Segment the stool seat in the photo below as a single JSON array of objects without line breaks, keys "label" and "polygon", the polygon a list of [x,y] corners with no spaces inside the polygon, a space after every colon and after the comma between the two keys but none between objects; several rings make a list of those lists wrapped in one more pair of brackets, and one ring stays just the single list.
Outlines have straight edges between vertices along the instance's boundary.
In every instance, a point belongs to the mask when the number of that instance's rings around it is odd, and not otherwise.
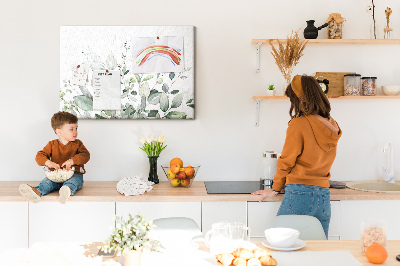
[{"label": "stool seat", "polygon": [[282,227],[295,229],[300,230],[300,234],[299,238],[303,240],[327,240],[322,226],[319,220],[313,216],[303,215],[280,215],[275,218],[270,227],[271,228]]},{"label": "stool seat", "polygon": [[198,225],[193,219],[185,217],[170,217],[168,218],[161,218],[153,220],[153,224],[157,226],[153,231],[151,235],[156,239],[160,241],[162,247],[169,249],[183,243],[191,243],[189,246],[184,247],[194,246],[198,245],[193,242],[205,239]]},{"label": "stool seat", "polygon": [[190,218],[184,217],[170,217],[168,218],[161,218],[153,220],[153,224],[157,225],[157,229],[164,230],[172,230],[170,229],[178,230],[182,230],[197,231],[201,232],[200,228],[194,220]]},{"label": "stool seat", "polygon": [[198,236],[203,236],[203,235],[200,228],[194,220],[190,218],[184,217],[171,217],[167,218],[161,218],[153,220],[153,224],[156,225],[155,231],[160,231],[172,230],[176,231],[184,231],[192,235],[193,237]]}]

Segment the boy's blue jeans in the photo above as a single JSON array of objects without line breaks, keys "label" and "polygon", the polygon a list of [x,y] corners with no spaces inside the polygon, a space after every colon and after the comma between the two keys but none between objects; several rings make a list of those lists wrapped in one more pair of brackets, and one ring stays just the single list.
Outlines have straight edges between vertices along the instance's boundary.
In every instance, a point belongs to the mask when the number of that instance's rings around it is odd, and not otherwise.
[{"label": "boy's blue jeans", "polygon": [[293,184],[286,186],[285,191],[284,198],[280,207],[278,211],[277,215],[307,215],[316,217],[320,221],[325,233],[328,240],[328,233],[330,220],[331,216],[330,193],[329,188],[325,187],[321,187],[308,185]]},{"label": "boy's blue jeans", "polygon": [[83,175],[79,173],[74,173],[71,178],[66,181],[62,183],[57,183],[50,180],[47,177],[43,179],[40,183],[36,188],[38,189],[41,194],[41,196],[48,194],[53,191],[58,190],[63,186],[67,186],[69,187],[71,191],[71,195],[74,195],[76,191],[82,188],[83,184]]}]

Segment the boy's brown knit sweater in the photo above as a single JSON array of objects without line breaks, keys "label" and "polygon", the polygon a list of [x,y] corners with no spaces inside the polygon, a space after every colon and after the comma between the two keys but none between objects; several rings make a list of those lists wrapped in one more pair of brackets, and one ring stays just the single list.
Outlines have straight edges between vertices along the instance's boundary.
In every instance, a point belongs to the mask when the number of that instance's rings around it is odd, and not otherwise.
[{"label": "boy's brown knit sweater", "polygon": [[36,157],[36,161],[39,166],[45,166],[45,161],[49,160],[60,165],[61,166],[66,160],[72,159],[75,170],[76,173],[80,173],[80,169],[84,164],[88,162],[90,158],[90,154],[81,141],[77,139],[75,141],[71,141],[64,145],[57,139],[49,141],[47,145],[42,150],[37,153]]},{"label": "boy's brown knit sweater", "polygon": [[329,187],[330,170],[336,156],[336,151],[337,143],[343,132],[339,129],[338,135],[332,132],[314,115],[302,117],[292,119],[287,130],[285,143],[281,155],[278,160],[277,165],[277,171],[273,181],[273,189],[279,191],[283,189],[285,184],[301,184],[325,187]]}]

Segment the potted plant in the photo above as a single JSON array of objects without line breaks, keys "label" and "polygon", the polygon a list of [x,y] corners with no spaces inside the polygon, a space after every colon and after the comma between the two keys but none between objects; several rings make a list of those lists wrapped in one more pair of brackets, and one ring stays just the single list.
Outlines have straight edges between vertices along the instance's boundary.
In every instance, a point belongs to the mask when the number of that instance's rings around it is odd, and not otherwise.
[{"label": "potted plant", "polygon": [[124,266],[140,266],[142,249],[157,250],[159,242],[148,237],[148,232],[155,227],[151,221],[146,221],[142,215],[133,216],[129,213],[129,218],[123,221],[122,217],[115,216],[116,226],[109,238],[105,242],[101,249],[107,252],[115,250],[116,254],[120,254],[123,259]]},{"label": "potted plant", "polygon": [[275,88],[274,84],[270,84],[269,86],[268,84],[267,96],[274,96],[275,94]]}]

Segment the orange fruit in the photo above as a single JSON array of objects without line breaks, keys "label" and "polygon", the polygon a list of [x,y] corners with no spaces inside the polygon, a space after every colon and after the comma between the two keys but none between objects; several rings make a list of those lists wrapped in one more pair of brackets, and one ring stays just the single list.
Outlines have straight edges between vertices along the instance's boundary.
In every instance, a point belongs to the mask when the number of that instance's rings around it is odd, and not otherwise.
[{"label": "orange fruit", "polygon": [[181,169],[183,166],[183,161],[179,158],[175,158],[170,161],[170,166],[178,164],[179,164]]},{"label": "orange fruit", "polygon": [[366,250],[365,254],[369,262],[376,264],[380,264],[386,261],[388,254],[386,250],[382,245],[378,244],[371,244]]},{"label": "orange fruit", "polygon": [[185,174],[188,176],[193,176],[195,172],[194,168],[190,165],[186,167],[185,170]]}]

